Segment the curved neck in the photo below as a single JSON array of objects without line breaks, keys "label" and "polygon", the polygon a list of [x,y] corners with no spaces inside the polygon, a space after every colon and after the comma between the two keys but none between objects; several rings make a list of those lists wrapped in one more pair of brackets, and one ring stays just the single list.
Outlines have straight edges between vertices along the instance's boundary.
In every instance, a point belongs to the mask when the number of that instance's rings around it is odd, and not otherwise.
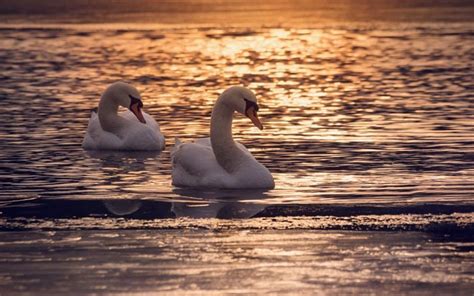
[{"label": "curved neck", "polygon": [[237,146],[232,136],[232,132],[233,110],[220,100],[218,100],[215,105],[212,112],[211,119],[210,136],[212,148],[218,162],[227,172],[231,172],[238,168],[238,166],[241,162],[241,158],[244,156],[244,152]]},{"label": "curved neck", "polygon": [[119,106],[115,99],[109,96],[105,95],[101,97],[99,104],[98,113],[100,123],[103,130],[113,133],[118,133],[119,129],[126,125],[125,119],[121,117],[117,114]]}]

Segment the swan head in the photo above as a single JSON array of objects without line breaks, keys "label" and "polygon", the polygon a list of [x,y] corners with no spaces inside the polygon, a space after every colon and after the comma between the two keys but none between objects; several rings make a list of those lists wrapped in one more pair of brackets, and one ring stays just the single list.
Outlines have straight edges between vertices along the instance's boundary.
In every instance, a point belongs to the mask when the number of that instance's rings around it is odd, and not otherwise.
[{"label": "swan head", "polygon": [[255,126],[261,130],[263,129],[263,126],[259,119],[257,114],[259,107],[256,96],[252,91],[247,88],[239,86],[234,86],[229,88],[222,93],[221,98],[229,107],[245,116],[249,118]]},{"label": "swan head", "polygon": [[136,88],[129,84],[122,82],[115,82],[107,88],[104,94],[106,96],[113,98],[117,104],[130,110],[137,118],[140,122],[145,124],[146,122],[142,113],[141,110],[143,106],[142,100],[140,94]]}]

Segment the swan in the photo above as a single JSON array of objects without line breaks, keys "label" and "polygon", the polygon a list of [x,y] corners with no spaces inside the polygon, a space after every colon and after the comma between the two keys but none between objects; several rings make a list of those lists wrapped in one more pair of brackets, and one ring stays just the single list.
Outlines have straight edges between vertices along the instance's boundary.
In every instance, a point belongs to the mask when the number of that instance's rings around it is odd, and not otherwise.
[{"label": "swan", "polygon": [[[140,94],[136,88],[123,82],[117,82],[110,85],[105,91],[101,97],[97,111],[92,111],[88,126],[87,131],[82,143],[82,147],[87,150],[163,150],[165,145],[165,140],[160,131],[158,123],[149,115],[141,110],[143,106]],[[118,109],[120,105],[128,109],[118,114]]]},{"label": "swan", "polygon": [[190,143],[182,143],[177,137],[175,146],[171,152],[172,164],[172,185],[180,187],[214,188],[231,189],[244,189],[249,188],[274,189],[274,180],[269,170],[255,159],[245,146],[233,140],[232,133],[232,123],[234,110],[248,117],[256,127],[262,131],[263,127],[257,115],[259,107],[255,96],[247,87],[233,86],[224,91],[216,101],[211,115],[210,138],[199,139]]}]

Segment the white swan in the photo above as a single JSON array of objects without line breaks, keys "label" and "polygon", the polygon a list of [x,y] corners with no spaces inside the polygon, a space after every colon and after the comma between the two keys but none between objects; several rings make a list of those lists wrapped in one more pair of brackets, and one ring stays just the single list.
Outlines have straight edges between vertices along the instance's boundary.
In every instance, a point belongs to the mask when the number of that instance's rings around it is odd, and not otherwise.
[{"label": "white swan", "polygon": [[[82,143],[82,147],[87,150],[163,150],[165,145],[165,140],[160,131],[158,123],[149,115],[141,110],[143,106],[140,95],[136,88],[128,84],[121,82],[116,82],[109,86],[102,96],[99,103],[98,112],[93,111],[90,118],[86,134]],[[118,115],[118,109],[120,105],[128,109]]]},{"label": "white swan", "polygon": [[171,154],[173,167],[172,174],[172,184],[179,187],[229,188],[256,188],[273,189],[275,185],[273,178],[269,170],[257,161],[243,145],[233,140],[232,135],[232,123],[234,110],[245,115],[260,129],[264,129],[257,116],[258,107],[255,95],[247,88],[234,86],[228,89],[221,94],[214,106],[211,117],[210,138],[199,139],[191,143],[181,143],[178,138]]}]

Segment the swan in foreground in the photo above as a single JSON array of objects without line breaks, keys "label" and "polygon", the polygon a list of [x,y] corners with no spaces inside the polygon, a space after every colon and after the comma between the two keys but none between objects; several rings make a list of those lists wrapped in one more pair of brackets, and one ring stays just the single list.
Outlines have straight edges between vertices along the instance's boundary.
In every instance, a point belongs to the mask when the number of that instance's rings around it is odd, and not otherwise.
[{"label": "swan in foreground", "polygon": [[191,143],[181,143],[178,138],[171,154],[173,167],[172,174],[172,185],[180,187],[229,188],[254,188],[273,189],[275,185],[272,175],[266,167],[259,163],[243,145],[233,140],[232,133],[232,123],[234,110],[248,117],[261,131],[263,127],[257,115],[258,106],[256,97],[248,88],[235,86],[228,89],[221,94],[215,104],[211,115],[210,138],[199,139]]},{"label": "swan in foreground", "polygon": [[[82,147],[87,150],[163,150],[165,145],[165,140],[160,131],[158,123],[149,115],[141,110],[143,105],[140,95],[136,88],[128,84],[121,82],[116,82],[109,86],[101,97],[99,104],[98,111],[93,111],[89,122],[87,132],[82,143]],[[118,114],[118,110],[119,106],[127,108],[127,110]]]}]

